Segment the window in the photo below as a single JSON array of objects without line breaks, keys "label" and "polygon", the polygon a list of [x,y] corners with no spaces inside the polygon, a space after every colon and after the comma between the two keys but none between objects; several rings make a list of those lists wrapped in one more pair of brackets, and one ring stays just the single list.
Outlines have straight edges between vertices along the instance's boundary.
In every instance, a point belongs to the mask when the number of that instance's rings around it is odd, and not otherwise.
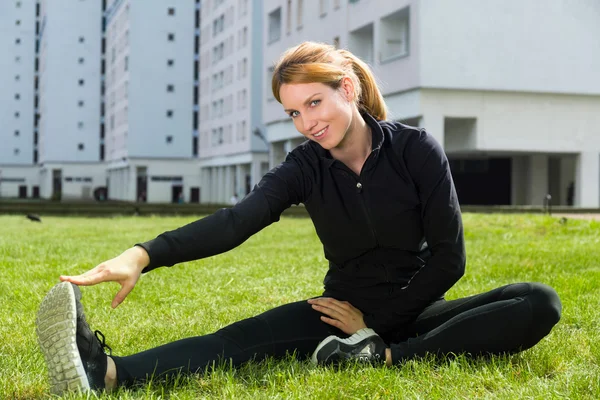
[{"label": "window", "polygon": [[297,29],[301,29],[303,25],[303,0],[298,0],[297,7]]},{"label": "window", "polygon": [[15,78],[16,81],[19,81],[20,79],[20,75],[16,75]]},{"label": "window", "polygon": [[79,65],[80,64],[83,64],[84,62],[84,58],[82,57],[81,56],[78,60]]},{"label": "window", "polygon": [[349,32],[348,41],[348,47],[351,52],[367,63],[372,63],[374,58],[374,35],[373,22],[367,25],[354,31]]},{"label": "window", "polygon": [[166,143],[170,143],[168,144],[172,143],[173,139],[173,136],[172,135],[168,135],[167,137],[166,135]]},{"label": "window", "polygon": [[169,33],[167,37],[168,37],[168,41],[174,41],[175,39],[175,34],[173,33]]},{"label": "window", "polygon": [[17,1],[15,5],[17,7],[15,8],[20,8],[21,6],[22,1],[21,3],[21,1]]},{"label": "window", "polygon": [[20,99],[20,95],[21,94],[17,93],[15,95],[15,100],[19,100]]},{"label": "window", "polygon": [[21,23],[21,21],[20,20],[16,20],[15,23],[18,27]]},{"label": "window", "polygon": [[168,59],[167,62],[167,66],[171,67],[172,66],[174,65],[174,60],[172,59]]},{"label": "window", "polygon": [[286,16],[286,32],[288,35],[291,34],[292,26],[292,2],[293,1],[289,0],[287,1]]},{"label": "window", "polygon": [[267,101],[271,101],[275,100],[272,89],[271,83],[272,75],[273,77],[274,67],[270,65],[267,69],[267,76],[265,80],[266,85],[265,87],[266,91],[265,96],[267,100]]},{"label": "window", "polygon": [[172,118],[173,116],[173,110],[168,110],[166,111],[166,115],[168,118]]},{"label": "window", "polygon": [[15,148],[14,151],[14,155],[19,155],[20,151],[18,148]]},{"label": "window", "polygon": [[127,71],[128,71],[128,56],[125,56],[124,61],[124,70]]},{"label": "window", "polygon": [[337,49],[341,48],[340,47],[340,38],[341,37],[337,36],[335,38],[334,36],[333,42],[333,46]]},{"label": "window", "polygon": [[84,43],[85,40],[83,36],[80,36],[78,40],[79,40],[79,43]]},{"label": "window", "polygon": [[80,85],[78,86],[82,86],[84,85],[84,81],[83,79],[79,79],[78,84]]},{"label": "window", "polygon": [[20,38],[16,38],[15,40],[15,44],[18,44],[16,45],[20,44],[21,40]]},{"label": "window", "polygon": [[174,85],[170,84],[168,84],[167,87],[167,92],[174,92]]},{"label": "window", "polygon": [[168,15],[170,16],[174,16],[175,14],[175,8],[171,7],[169,8],[168,9]]},{"label": "window", "polygon": [[275,42],[280,39],[281,33],[281,6],[269,14],[268,17],[269,35],[269,43]]},{"label": "window", "polygon": [[406,7],[398,11],[381,19],[380,30],[381,34],[380,35],[380,62],[408,55],[409,49],[409,7]]},{"label": "window", "polygon": [[327,13],[327,4],[328,0],[319,0],[319,15],[322,17],[326,15]]},{"label": "window", "polygon": [[19,118],[20,117],[20,113],[19,112],[15,112],[14,115],[15,118]]},{"label": "window", "polygon": [[84,105],[84,101],[83,100],[79,100],[78,102],[78,106],[81,107],[85,106]]},{"label": "window", "polygon": [[15,62],[18,63],[21,61],[21,57],[20,56],[16,56],[15,58]]},{"label": "window", "polygon": [[20,135],[20,131],[19,130],[15,130],[14,132],[14,136],[17,137],[21,136]]},{"label": "window", "polygon": [[83,129],[84,127],[84,123],[81,121],[79,121],[78,124],[78,129]]},{"label": "window", "polygon": [[78,150],[82,151],[83,149],[84,151],[84,143],[79,143],[78,146]]}]

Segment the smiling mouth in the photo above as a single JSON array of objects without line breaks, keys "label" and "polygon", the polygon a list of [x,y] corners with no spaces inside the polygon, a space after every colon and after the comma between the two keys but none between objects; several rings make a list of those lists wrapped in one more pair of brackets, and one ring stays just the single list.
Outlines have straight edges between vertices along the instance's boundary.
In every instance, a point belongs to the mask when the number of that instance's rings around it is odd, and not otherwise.
[{"label": "smiling mouth", "polygon": [[319,138],[327,131],[328,127],[328,126],[324,128],[318,132],[312,135],[316,138]]}]

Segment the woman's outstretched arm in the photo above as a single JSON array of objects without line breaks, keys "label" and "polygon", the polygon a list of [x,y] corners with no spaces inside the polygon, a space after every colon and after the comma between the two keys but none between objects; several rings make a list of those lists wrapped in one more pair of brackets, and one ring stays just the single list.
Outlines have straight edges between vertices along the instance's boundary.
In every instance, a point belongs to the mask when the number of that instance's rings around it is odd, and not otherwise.
[{"label": "woman's outstretched arm", "polygon": [[141,274],[161,266],[171,266],[178,263],[204,258],[225,252],[238,246],[255,233],[279,219],[282,212],[293,204],[298,204],[304,201],[307,191],[307,183],[302,166],[302,160],[290,153],[285,162],[265,175],[254,190],[232,208],[223,208],[213,214],[174,230],[163,233],[154,239],[134,246],[116,257],[101,263],[86,273],[75,276],[61,276],[61,280],[71,282],[78,285],[93,285],[103,282],[117,282],[122,286],[112,302],[113,308],[119,305],[132,290]]}]

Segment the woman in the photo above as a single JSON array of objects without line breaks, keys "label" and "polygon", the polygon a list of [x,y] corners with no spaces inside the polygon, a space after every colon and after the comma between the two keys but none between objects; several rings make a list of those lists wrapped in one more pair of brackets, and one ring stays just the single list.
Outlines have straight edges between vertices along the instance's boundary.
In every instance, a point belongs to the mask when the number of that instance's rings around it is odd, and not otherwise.
[{"label": "woman", "polygon": [[[479,295],[451,301],[444,300],[444,294],[464,274],[465,256],[461,215],[446,156],[438,143],[426,131],[387,121],[385,104],[369,67],[349,52],[328,45],[308,42],[287,50],[275,66],[272,82],[273,93],[307,141],[289,153],[285,161],[264,176],[254,190],[234,206],[140,244],[78,276],[61,276],[61,282],[45,298],[38,316],[38,332],[55,393],[72,388],[108,389],[174,373],[201,371],[217,360],[226,360],[234,365],[269,356],[281,357],[294,352],[300,358],[311,358],[319,364],[357,359],[387,366],[427,354],[467,353],[475,355],[515,352],[531,347],[547,335],[560,318],[561,306],[558,296],[552,288],[538,283],[511,284]],[[116,308],[132,290],[140,275],[155,268],[215,255],[230,250],[278,219],[286,208],[303,202],[315,226],[329,264],[323,296],[277,307],[256,317],[235,323],[209,335],[184,339],[126,357],[106,356],[103,336],[95,337],[85,320],[77,285],[91,285],[114,280],[122,285],[111,305]],[[63,339],[51,341],[48,326],[61,325]],[[57,360],[51,355],[67,346],[63,359]]]}]

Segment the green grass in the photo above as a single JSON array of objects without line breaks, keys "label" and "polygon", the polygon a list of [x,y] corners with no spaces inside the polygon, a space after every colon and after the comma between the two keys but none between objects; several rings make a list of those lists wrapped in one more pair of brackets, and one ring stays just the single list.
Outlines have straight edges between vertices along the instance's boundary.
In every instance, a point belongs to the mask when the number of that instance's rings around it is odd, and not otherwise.
[{"label": "green grass", "polygon": [[[448,298],[460,297],[488,290],[507,283],[522,281],[539,281],[551,285],[558,291],[563,303],[563,319],[545,339],[532,349],[516,355],[479,359],[460,357],[450,360],[422,359],[392,369],[349,366],[337,371],[290,359],[250,364],[235,370],[222,366],[209,375],[184,377],[168,384],[152,383],[133,390],[122,390],[108,397],[129,399],[266,398],[380,399],[395,398],[428,399],[456,399],[493,398],[505,399],[600,398],[600,222],[569,219],[565,225],[548,216],[466,214],[464,218],[468,257],[467,273],[448,294]],[[83,302],[92,328],[102,330],[116,355],[126,355],[184,337],[206,334],[234,321],[251,316],[278,305],[320,294],[327,265],[310,220],[285,218],[229,253],[170,268],[162,268],[144,276],[124,303],[115,310],[109,308],[118,284],[104,284],[83,289]],[[0,399],[48,398],[48,382],[43,358],[37,347],[33,324],[39,303],[61,274],[81,273],[136,243],[188,222],[193,218],[126,218],[98,219],[45,217],[42,224],[31,223],[22,217],[0,216],[0,306]]]}]

